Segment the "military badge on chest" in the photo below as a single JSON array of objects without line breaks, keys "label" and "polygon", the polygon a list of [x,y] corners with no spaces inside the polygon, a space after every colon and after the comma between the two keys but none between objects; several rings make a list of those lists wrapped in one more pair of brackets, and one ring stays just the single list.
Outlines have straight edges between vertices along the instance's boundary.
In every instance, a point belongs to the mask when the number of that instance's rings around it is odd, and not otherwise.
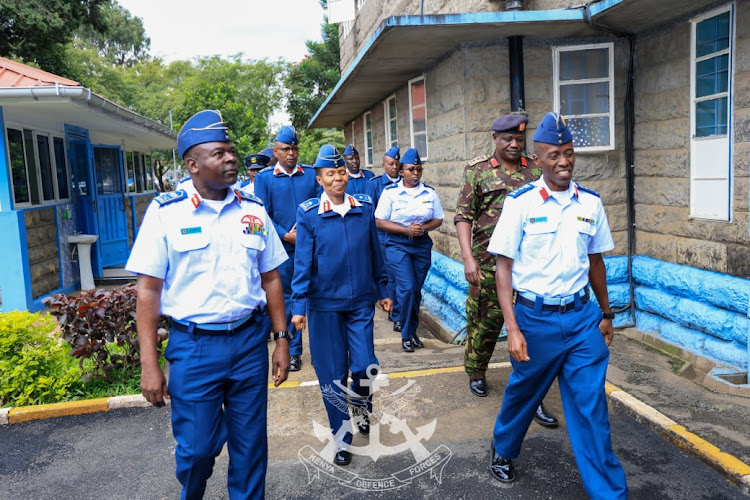
[{"label": "military badge on chest", "polygon": [[262,235],[264,236],[268,234],[267,230],[264,226],[263,221],[259,218],[253,215],[247,214],[242,217],[241,221],[244,226],[243,230],[243,234],[254,235]]}]

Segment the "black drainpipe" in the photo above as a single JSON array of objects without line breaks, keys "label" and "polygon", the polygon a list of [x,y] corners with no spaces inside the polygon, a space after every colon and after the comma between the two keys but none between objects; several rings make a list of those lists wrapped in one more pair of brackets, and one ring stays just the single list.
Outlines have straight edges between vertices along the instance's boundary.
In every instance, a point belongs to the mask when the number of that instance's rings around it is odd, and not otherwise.
[{"label": "black drainpipe", "polygon": [[597,24],[591,19],[590,6],[601,0],[594,0],[589,3],[571,7],[569,9],[583,8],[585,22],[595,29],[627,38],[629,42],[629,60],[624,108],[625,149],[626,163],[626,192],[627,214],[627,267],[629,290],[629,305],[619,308],[612,308],[613,312],[623,312],[630,309],[632,322],[619,326],[618,328],[635,327],[635,313],[634,282],[632,268],[632,262],[634,253],[635,235],[634,173],[634,141],[635,119],[634,79],[635,38],[633,34]]},{"label": "black drainpipe", "polygon": [[523,36],[512,36],[508,38],[509,42],[509,60],[510,82],[511,104],[511,111],[520,111],[525,110],[524,70],[523,67]]}]

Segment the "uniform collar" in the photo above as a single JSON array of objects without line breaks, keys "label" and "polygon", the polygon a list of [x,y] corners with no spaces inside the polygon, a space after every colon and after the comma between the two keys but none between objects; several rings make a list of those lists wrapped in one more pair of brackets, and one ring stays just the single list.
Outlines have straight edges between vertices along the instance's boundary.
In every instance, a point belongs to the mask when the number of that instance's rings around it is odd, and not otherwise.
[{"label": "uniform collar", "polygon": [[355,174],[351,173],[347,168],[347,171],[349,178],[363,178],[364,176],[364,174],[362,170]]},{"label": "uniform collar", "polygon": [[[533,183],[537,186],[537,196],[538,204],[540,205],[546,202],[551,198],[553,198],[552,191],[546,184],[543,177],[541,177]],[[570,197],[571,201],[574,199],[580,202],[579,196],[579,192],[577,184],[572,180],[567,191],[571,193]]]},{"label": "uniform collar", "polygon": [[[277,166],[274,167],[274,175],[291,175],[287,174],[287,173],[283,167],[277,165]],[[300,165],[296,165],[293,169],[292,172],[292,176],[296,174],[300,174],[304,175],[304,170]]]},{"label": "uniform collar", "polygon": [[[325,192],[323,192],[320,197],[320,203],[318,211],[319,215],[325,214],[333,211],[332,207],[333,203]],[[351,209],[362,205],[358,200],[351,195],[347,194],[344,198],[344,203],[348,203]]]},{"label": "uniform collar", "polygon": [[397,176],[395,180],[394,180],[384,173],[383,175],[382,173],[382,179],[385,184],[387,184],[393,182],[398,182],[403,178],[399,175]]},{"label": "uniform collar", "polygon": [[[191,180],[185,183],[182,189],[186,192],[187,196],[190,201],[194,211],[198,209],[202,204],[203,200]],[[242,198],[239,192],[235,189],[228,187],[225,199],[223,200],[225,205],[236,199],[238,204],[241,204]]]},{"label": "uniform collar", "polygon": [[416,188],[409,188],[405,187],[403,182],[403,178],[398,181],[398,186],[400,187],[399,192],[400,193],[405,193],[410,189],[415,189],[415,195],[413,196],[416,196],[426,191],[427,189],[424,184],[420,181],[417,186],[414,187]]},{"label": "uniform collar", "polygon": [[[500,162],[494,154],[489,161],[490,165],[494,168],[502,167],[504,171],[509,172],[504,164]],[[528,161],[525,156],[521,156],[520,161],[520,169],[527,168],[528,166]],[[518,170],[515,171],[518,172]]]}]

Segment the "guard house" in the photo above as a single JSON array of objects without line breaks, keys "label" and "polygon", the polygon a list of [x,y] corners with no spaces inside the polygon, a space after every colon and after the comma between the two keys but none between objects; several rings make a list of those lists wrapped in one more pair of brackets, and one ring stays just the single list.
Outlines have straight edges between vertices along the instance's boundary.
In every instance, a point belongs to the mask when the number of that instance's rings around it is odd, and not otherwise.
[{"label": "guard house", "polygon": [[[433,268],[425,286],[423,308],[438,313],[452,332],[460,331],[466,287],[453,218],[464,167],[470,159],[493,152],[490,124],[501,114],[521,110],[529,114],[527,149],[533,153],[531,136],[546,111],[561,112],[574,132],[576,181],[601,193],[617,248],[607,256],[611,301],[620,311],[614,325],[627,325],[684,349],[735,367],[749,365],[750,242],[748,172],[750,145],[750,0],[718,0],[490,0],[359,0],[338,18],[342,77],[310,122],[309,127],[343,127],[347,141],[360,149],[363,165],[379,173],[383,152],[392,146],[417,147],[425,164],[423,181],[435,187],[447,212],[443,226],[434,233]],[[351,2],[328,2],[350,7]]]},{"label": "guard house", "polygon": [[146,207],[155,194],[151,170],[151,151],[174,149],[177,135],[169,129],[110,101],[73,81],[0,57],[0,236],[0,311],[42,309],[41,299],[54,293],[74,291],[80,287],[77,246],[68,242],[68,237],[77,234],[96,235],[96,240],[91,249],[91,263],[94,277],[102,276],[104,268],[124,266]]}]

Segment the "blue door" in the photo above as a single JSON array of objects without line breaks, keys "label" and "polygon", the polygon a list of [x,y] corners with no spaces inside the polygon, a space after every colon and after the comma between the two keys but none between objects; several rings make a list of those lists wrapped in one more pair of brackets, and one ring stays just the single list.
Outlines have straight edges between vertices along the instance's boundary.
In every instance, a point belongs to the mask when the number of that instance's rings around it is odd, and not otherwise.
[{"label": "blue door", "polygon": [[[96,208],[96,191],[92,180],[93,172],[93,154],[90,143],[87,139],[70,139],[68,148],[70,165],[72,166],[72,170],[75,189],[76,225],[77,231],[86,234],[99,234]],[[100,276],[102,267],[100,263],[98,244],[93,246],[92,256],[92,269],[95,276]]]},{"label": "blue door", "polygon": [[107,146],[95,146],[93,150],[94,156],[94,162],[95,196],[94,208],[97,216],[99,238],[97,242],[101,267],[112,267],[124,265],[129,255],[127,217],[124,201],[125,190],[121,151],[119,147]]}]

